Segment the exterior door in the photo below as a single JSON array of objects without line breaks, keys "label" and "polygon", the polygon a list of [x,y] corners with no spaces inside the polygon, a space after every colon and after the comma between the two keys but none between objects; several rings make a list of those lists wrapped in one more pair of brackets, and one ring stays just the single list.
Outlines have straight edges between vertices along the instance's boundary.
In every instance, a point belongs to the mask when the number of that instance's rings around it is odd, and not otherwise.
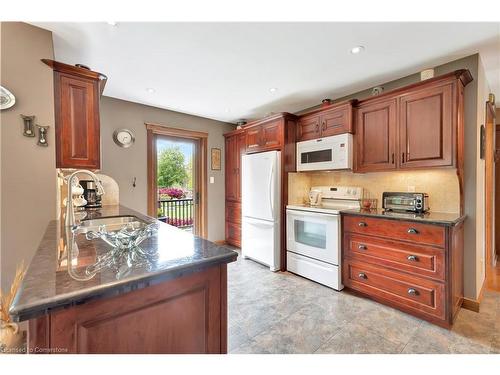
[{"label": "exterior door", "polygon": [[356,152],[356,171],[361,172],[369,172],[376,171],[391,170],[396,168],[395,152],[396,144],[396,124],[397,120],[396,115],[396,99],[389,99],[389,100],[366,104],[359,107],[357,111],[356,134],[357,143]]},{"label": "exterior door", "polygon": [[448,84],[443,86],[433,87],[414,93],[402,96],[400,100],[399,121],[399,154],[400,168],[430,167],[437,166],[451,166],[453,162],[453,101],[453,84]]}]

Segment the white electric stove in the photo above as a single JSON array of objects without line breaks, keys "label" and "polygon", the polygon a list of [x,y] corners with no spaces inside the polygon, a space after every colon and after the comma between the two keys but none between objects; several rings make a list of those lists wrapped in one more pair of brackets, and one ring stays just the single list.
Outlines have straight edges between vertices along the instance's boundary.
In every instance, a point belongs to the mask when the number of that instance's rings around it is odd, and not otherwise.
[{"label": "white electric stove", "polygon": [[337,290],[343,289],[341,278],[341,234],[340,211],[351,209],[360,209],[363,189],[359,187],[335,186],[317,186],[310,189],[319,193],[321,204],[317,205],[287,205],[287,270]]}]

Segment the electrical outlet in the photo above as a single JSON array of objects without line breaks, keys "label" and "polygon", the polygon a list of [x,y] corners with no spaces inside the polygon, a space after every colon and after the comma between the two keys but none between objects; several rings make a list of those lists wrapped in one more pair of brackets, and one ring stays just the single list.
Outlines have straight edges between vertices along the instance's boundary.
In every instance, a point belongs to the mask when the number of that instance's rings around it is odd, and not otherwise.
[{"label": "electrical outlet", "polygon": [[407,191],[410,192],[415,192],[415,186],[407,186]]},{"label": "electrical outlet", "polygon": [[215,179],[214,181],[214,176],[210,176],[210,184],[214,184],[214,183]]}]

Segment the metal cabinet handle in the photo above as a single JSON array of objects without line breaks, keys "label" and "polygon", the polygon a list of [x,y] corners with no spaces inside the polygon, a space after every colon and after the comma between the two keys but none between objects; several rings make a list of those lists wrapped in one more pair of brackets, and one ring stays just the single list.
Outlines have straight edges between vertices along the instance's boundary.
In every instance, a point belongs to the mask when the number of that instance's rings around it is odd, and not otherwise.
[{"label": "metal cabinet handle", "polygon": [[396,154],[392,153],[392,162],[390,163],[394,164],[395,162],[395,155]]},{"label": "metal cabinet handle", "polygon": [[403,151],[402,156],[402,163],[404,163],[405,158],[405,154]]},{"label": "metal cabinet handle", "polygon": [[322,129],[323,131],[326,130],[326,122],[323,122],[322,125]]},{"label": "metal cabinet handle", "polygon": [[319,124],[316,124],[316,133],[319,133]]},{"label": "metal cabinet handle", "polygon": [[407,233],[412,234],[417,234],[419,233],[417,229],[413,228],[409,228],[407,232]]},{"label": "metal cabinet handle", "polygon": [[407,292],[409,295],[416,296],[418,294],[417,290],[413,288],[409,288]]},{"label": "metal cabinet handle", "polygon": [[362,244],[360,244],[359,246],[358,244],[358,249],[361,250],[365,250],[367,249],[366,245]]},{"label": "metal cabinet handle", "polygon": [[414,255],[409,255],[407,258],[408,261],[418,261],[418,257]]},{"label": "metal cabinet handle", "polygon": [[368,225],[364,222],[359,222],[358,225],[360,227],[365,227]]},{"label": "metal cabinet handle", "polygon": [[367,279],[367,277],[365,273],[359,273],[358,277],[362,279]]}]

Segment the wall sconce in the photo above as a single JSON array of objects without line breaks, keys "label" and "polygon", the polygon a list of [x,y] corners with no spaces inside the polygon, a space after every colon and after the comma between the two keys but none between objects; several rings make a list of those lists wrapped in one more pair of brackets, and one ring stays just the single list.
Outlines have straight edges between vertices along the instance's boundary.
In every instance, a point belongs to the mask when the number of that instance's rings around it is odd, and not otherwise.
[{"label": "wall sconce", "polygon": [[37,145],[44,147],[46,147],[48,146],[47,139],[46,137],[49,126],[44,126],[36,125],[38,129],[38,140]]},{"label": "wall sconce", "polygon": [[27,137],[35,137],[34,125],[35,117],[34,115],[32,116],[21,115],[23,114],[19,115],[22,117],[24,125],[23,130],[23,135]]}]

